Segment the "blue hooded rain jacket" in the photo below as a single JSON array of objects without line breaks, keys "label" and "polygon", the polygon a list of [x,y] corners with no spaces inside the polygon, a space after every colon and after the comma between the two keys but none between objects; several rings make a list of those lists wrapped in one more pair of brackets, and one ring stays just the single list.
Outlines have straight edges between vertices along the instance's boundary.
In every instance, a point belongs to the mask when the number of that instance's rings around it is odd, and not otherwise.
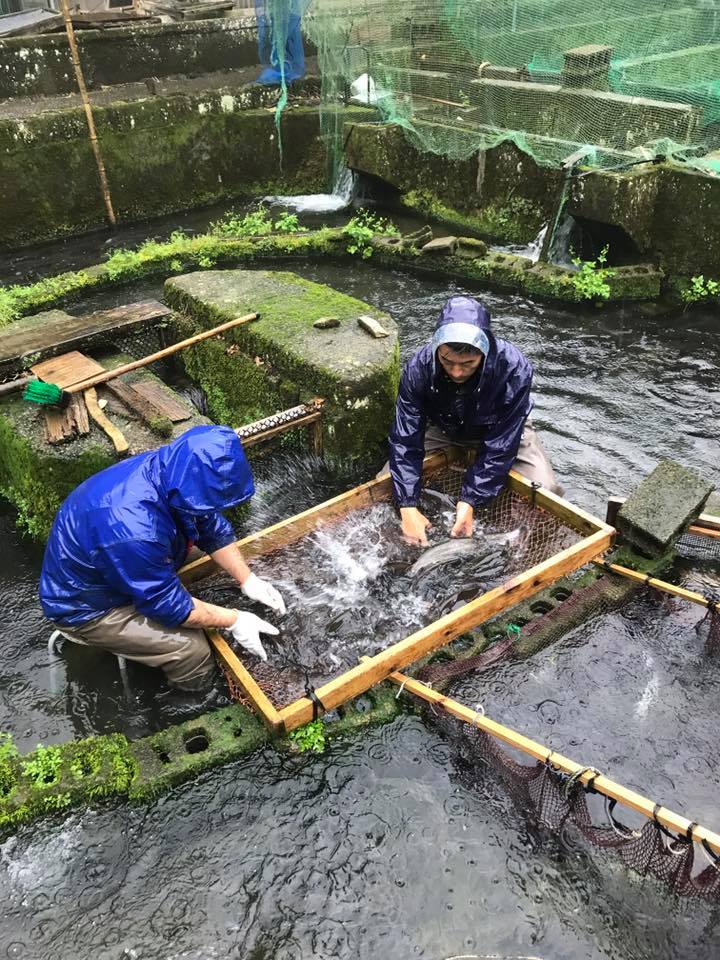
[{"label": "blue hooded rain jacket", "polygon": [[[455,443],[477,446],[476,458],[466,473],[459,499],[476,507],[488,502],[500,492],[517,454],[525,420],[533,407],[530,395],[533,373],[532,364],[514,345],[494,336],[490,329],[490,315],[484,307],[472,297],[456,296],[446,302],[437,325],[433,341],[420,348],[406,364],[401,378],[394,423],[390,433],[390,467],[395,501],[399,507],[417,506],[420,499],[425,430],[429,420]],[[480,331],[473,340],[487,348],[482,366],[472,379],[459,386],[453,383],[436,360],[437,345],[454,340],[453,331],[445,329],[451,324],[473,325]]]},{"label": "blue hooded rain jacket", "polygon": [[194,427],[169,444],[114,465],[85,480],[63,503],[54,521],[43,562],[39,591],[43,611],[50,620],[72,628],[95,619],[114,608],[134,604],[139,612],[171,628],[184,623],[193,607],[192,598],[175,573],[184,562],[190,544],[195,544],[209,554],[235,541],[233,527],[219,511],[241,504],[252,496],[255,484],[239,438],[230,428],[222,426]]}]

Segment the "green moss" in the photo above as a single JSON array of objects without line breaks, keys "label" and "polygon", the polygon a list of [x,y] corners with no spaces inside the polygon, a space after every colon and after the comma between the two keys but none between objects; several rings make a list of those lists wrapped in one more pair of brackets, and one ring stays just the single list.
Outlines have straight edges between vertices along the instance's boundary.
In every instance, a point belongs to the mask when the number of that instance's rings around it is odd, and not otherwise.
[{"label": "green moss", "polygon": [[544,213],[529,199],[512,195],[502,204],[491,203],[462,212],[449,206],[428,190],[412,190],[402,196],[401,201],[405,207],[452,228],[469,231],[490,239],[511,243],[524,243],[536,236],[545,219]]},{"label": "green moss", "polygon": [[113,460],[99,447],[91,447],[72,459],[50,456],[51,447],[34,448],[30,440],[19,431],[17,417],[7,417],[8,410],[19,406],[23,401],[5,399],[0,407],[0,493],[18,509],[18,526],[37,539],[46,540],[53,519],[61,503],[73,489],[89,476],[111,464]]},{"label": "green moss", "polygon": [[148,425],[151,430],[159,436],[165,438],[170,438],[173,434],[173,423],[167,416],[161,415],[159,416],[153,417],[148,420]]},{"label": "green moss", "polygon": [[138,769],[127,739],[118,733],[47,747],[40,745],[24,757],[14,756],[10,761],[12,772],[9,789],[0,790],[0,831],[6,833],[22,824],[47,814],[63,811],[73,806],[85,805],[114,796],[126,795]]}]

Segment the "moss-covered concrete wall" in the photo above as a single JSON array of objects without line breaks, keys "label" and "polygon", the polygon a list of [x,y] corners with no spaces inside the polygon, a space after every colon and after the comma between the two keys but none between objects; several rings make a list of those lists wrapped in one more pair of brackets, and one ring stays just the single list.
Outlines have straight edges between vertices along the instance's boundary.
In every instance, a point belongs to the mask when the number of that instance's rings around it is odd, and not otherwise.
[{"label": "moss-covered concrete wall", "polygon": [[[280,154],[272,109],[245,109],[253,100],[253,90],[242,89],[154,98],[95,109],[95,118],[114,207],[119,221],[134,221],[241,195],[255,196],[264,192],[315,192],[325,188],[326,153],[319,139],[319,120],[316,108],[298,107],[284,113],[282,124],[282,150]],[[79,109],[0,122],[0,251],[78,233],[107,224],[84,114]]]},{"label": "moss-covered concrete wall", "polygon": [[[77,41],[87,87],[92,89],[154,77],[164,77],[178,74],[191,75],[234,69],[257,64],[257,29],[255,18],[240,19],[215,19],[188,23],[138,24],[111,29],[77,31]],[[77,89],[66,36],[62,33],[35,37],[17,37],[0,40],[0,100],[15,97],[74,93]]]},{"label": "moss-covered concrete wall", "polygon": [[[541,224],[554,216],[565,176],[560,169],[539,166],[509,142],[461,161],[418,152],[399,127],[354,122],[346,128],[346,157],[351,168],[382,179],[399,190],[405,205],[459,229],[470,230],[494,240],[527,243],[535,237]],[[624,229],[644,258],[656,262],[670,278],[702,274],[712,277],[720,276],[720,178],[665,163],[650,163],[621,172],[581,170],[582,176],[573,178],[565,211],[575,217]]]},{"label": "moss-covered concrete wall", "polygon": [[[394,321],[367,304],[332,289],[285,272],[218,270],[198,272],[166,281],[165,300],[197,326],[205,329],[250,312],[260,313],[260,320],[237,328],[231,335],[241,350],[229,350],[224,341],[205,341],[182,355],[188,374],[202,385],[208,395],[211,415],[233,427],[276,412],[279,408],[321,396],[326,400],[323,421],[326,450],[346,456],[376,458],[381,443],[386,439],[395,404],[400,372],[398,335]],[[378,340],[359,328],[358,317],[368,315],[378,319],[389,335]],[[336,318],[338,326],[327,329],[314,328],[314,322],[323,317]]]}]

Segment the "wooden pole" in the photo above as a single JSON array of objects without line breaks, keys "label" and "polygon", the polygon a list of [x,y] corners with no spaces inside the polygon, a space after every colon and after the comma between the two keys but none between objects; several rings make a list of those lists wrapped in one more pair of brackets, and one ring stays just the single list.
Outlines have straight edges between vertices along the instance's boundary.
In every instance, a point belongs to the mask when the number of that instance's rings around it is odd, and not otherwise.
[{"label": "wooden pole", "polygon": [[89,131],[89,137],[96,163],[99,177],[102,195],[105,203],[108,219],[113,227],[117,223],[110,195],[106,173],[96,132],[93,113],[86,86],[82,69],[69,7],[68,0],[61,0],[61,8],[69,43],[72,61]]},{"label": "wooden pole", "polygon": [[513,730],[486,717],[460,703],[433,690],[422,683],[399,672],[390,674],[389,679],[406,691],[442,709],[464,722],[477,727],[499,740],[542,762],[577,778],[578,782],[585,785],[591,782],[594,790],[641,814],[649,819],[655,819],[665,827],[681,836],[686,836],[691,826],[690,836],[695,843],[705,841],[715,852],[720,853],[720,835],[696,824],[692,821],[661,806],[657,810],[655,802],[613,781],[586,765],[582,765]]},{"label": "wooden pole", "polygon": [[626,578],[660,591],[709,608],[714,602],[700,594],[661,580],[623,566],[605,561],[601,561],[596,564]]},{"label": "wooden pole", "polygon": [[217,654],[232,674],[240,683],[248,697],[262,717],[265,723],[274,733],[280,734],[285,731],[279,714],[275,707],[250,674],[227,642],[217,630],[212,628],[206,630],[206,636]]},{"label": "wooden pole", "polygon": [[64,392],[70,394],[83,391],[96,386],[157,361],[203,340],[214,336],[245,323],[258,319],[258,314],[252,313],[225,323],[205,332],[196,335],[162,349],[148,356],[86,379],[65,388]]}]

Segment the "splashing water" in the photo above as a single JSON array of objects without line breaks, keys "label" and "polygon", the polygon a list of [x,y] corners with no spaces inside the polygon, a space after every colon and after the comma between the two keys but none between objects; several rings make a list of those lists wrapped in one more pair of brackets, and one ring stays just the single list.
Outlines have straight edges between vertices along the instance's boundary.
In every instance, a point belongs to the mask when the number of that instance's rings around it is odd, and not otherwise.
[{"label": "splashing water", "polygon": [[[253,562],[255,571],[274,582],[284,595],[288,611],[285,617],[274,621],[281,630],[280,637],[265,644],[271,666],[301,668],[316,684],[343,668],[355,665],[361,655],[372,655],[500,583],[518,543],[519,534],[506,537],[477,530],[472,540],[448,540],[455,513],[438,509],[443,505],[437,496],[425,497],[422,508],[433,524],[432,537],[443,542],[423,553],[403,540],[395,510],[388,504],[379,504],[353,513],[320,529],[298,543]],[[215,602],[227,602],[228,582],[216,580],[205,586],[203,596]]]}]

